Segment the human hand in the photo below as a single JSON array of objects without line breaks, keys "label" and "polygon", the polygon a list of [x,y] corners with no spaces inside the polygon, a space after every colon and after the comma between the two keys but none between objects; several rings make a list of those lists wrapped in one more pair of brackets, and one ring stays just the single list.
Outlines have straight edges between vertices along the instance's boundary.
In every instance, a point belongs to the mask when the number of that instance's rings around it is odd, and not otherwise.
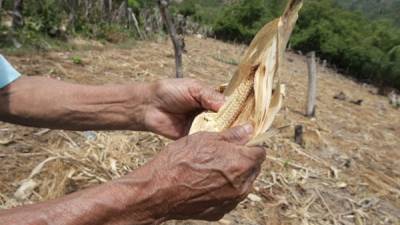
[{"label": "human hand", "polygon": [[0,224],[13,224],[17,225],[30,224],[49,224],[55,221],[65,224],[83,225],[88,224],[122,224],[126,225],[137,224],[160,224],[165,221],[173,219],[184,219],[217,220],[236,207],[238,203],[244,199],[251,189],[253,182],[260,171],[260,167],[265,158],[265,151],[261,148],[249,148],[244,146],[252,132],[251,127],[237,127],[222,133],[199,133],[182,139],[170,145],[149,163],[125,176],[108,183],[71,194],[59,199],[38,204],[7,210],[0,211]]},{"label": "human hand", "polygon": [[200,82],[192,79],[169,79],[155,82],[150,88],[146,109],[144,113],[144,125],[146,129],[153,132],[167,137],[173,139],[178,139],[188,134],[191,125],[196,115],[205,110],[218,111],[224,102],[224,96],[211,88]]},{"label": "human hand", "polygon": [[168,146],[152,161],[142,168],[148,173],[155,174],[152,187],[156,187],[150,191],[158,194],[153,199],[157,199],[156,207],[148,207],[158,211],[151,214],[155,215],[164,215],[165,220],[174,219],[196,219],[213,221],[221,218],[227,213],[235,208],[250,192],[254,181],[259,173],[261,165],[265,158],[265,150],[257,147],[250,148],[245,146],[252,132],[251,126],[243,126],[230,129],[222,133],[198,133],[184,138]]}]

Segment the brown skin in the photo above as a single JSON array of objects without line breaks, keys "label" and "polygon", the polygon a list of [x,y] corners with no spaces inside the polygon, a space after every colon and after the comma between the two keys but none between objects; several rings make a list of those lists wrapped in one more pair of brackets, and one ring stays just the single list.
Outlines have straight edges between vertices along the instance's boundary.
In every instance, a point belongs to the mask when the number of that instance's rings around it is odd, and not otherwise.
[{"label": "brown skin", "polygon": [[252,132],[252,127],[248,125],[234,128],[222,133],[200,133],[185,137],[195,114],[204,109],[217,111],[223,103],[223,97],[206,86],[193,80],[166,80],[153,83],[98,87],[69,84],[44,78],[22,78],[0,91],[0,116],[1,120],[25,125],[79,130],[92,129],[98,130],[115,129],[147,130],[179,140],[169,145],[151,161],[144,166],[117,180],[69,195],[59,199],[38,204],[0,211],[0,224],[31,225],[51,225],[55,224],[72,225],[112,225],[157,224],[173,219],[188,219],[217,220],[230,211],[248,194],[265,158],[265,151],[261,148],[249,148],[245,146]]}]

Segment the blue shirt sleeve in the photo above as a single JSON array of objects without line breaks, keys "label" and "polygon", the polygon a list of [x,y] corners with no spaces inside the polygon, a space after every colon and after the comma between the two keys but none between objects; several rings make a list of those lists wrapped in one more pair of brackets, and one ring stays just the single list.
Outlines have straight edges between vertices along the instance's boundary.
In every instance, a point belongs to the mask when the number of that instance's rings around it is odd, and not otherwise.
[{"label": "blue shirt sleeve", "polygon": [[14,69],[8,61],[1,55],[0,56],[0,89],[6,86],[20,77],[20,73]]}]

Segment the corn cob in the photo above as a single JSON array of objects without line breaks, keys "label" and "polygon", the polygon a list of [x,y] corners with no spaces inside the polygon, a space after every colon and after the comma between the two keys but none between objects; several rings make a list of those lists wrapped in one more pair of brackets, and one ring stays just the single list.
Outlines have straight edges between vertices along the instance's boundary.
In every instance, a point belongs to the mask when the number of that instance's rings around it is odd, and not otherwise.
[{"label": "corn cob", "polygon": [[236,110],[242,108],[253,89],[254,80],[253,79],[249,79],[244,82],[240,84],[233,94],[228,98],[232,99],[227,101],[229,102],[221,109],[221,113],[217,114],[216,123],[217,121],[217,127],[222,130],[230,127],[236,119],[240,113],[240,110]]},{"label": "corn cob", "polygon": [[270,128],[275,117],[281,108],[285,89],[279,82],[279,75],[282,65],[283,58],[286,46],[298,17],[298,13],[302,6],[303,0],[289,0],[284,14],[279,18],[269,23],[262,28],[251,43],[242,60],[234,76],[223,92],[227,97],[227,101],[218,113],[206,112],[201,114],[195,118],[191,128],[190,133],[194,133],[200,131],[213,131],[218,132],[233,126],[251,122],[255,128],[253,136],[253,140],[258,140],[257,136],[261,135]]}]

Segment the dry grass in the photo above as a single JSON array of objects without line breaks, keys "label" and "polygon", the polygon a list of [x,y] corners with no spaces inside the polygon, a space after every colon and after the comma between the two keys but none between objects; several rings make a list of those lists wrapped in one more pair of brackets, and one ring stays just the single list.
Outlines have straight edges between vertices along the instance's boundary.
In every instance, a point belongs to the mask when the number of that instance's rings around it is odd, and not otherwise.
[{"label": "dry grass", "polygon": [[18,204],[23,204],[56,198],[89,186],[102,183],[123,175],[144,164],[148,158],[152,156],[165,145],[165,140],[155,135],[143,133],[138,134],[120,133],[118,132],[111,134],[101,132],[97,133],[76,133],[83,136],[85,141],[75,141],[65,132],[59,131],[60,136],[67,144],[61,147],[54,143],[40,149],[46,157],[36,165],[25,179],[18,181],[17,186],[18,188],[12,196],[2,195],[2,207],[6,208]]},{"label": "dry grass", "polygon": [[[238,208],[216,224],[324,224],[400,224],[400,153],[398,149],[400,142],[400,112],[389,105],[387,98],[373,94],[374,88],[355,83],[330,70],[320,71],[317,119],[311,120],[303,116],[306,87],[306,66],[304,57],[289,53],[287,57],[287,66],[282,78],[288,87],[288,96],[283,109],[275,122],[274,127],[279,128],[279,133],[268,141],[268,158],[256,183],[254,192],[260,199],[245,200]],[[56,198],[65,194],[121,176],[143,164],[163,148],[168,140],[146,133],[124,132],[100,132],[92,133],[53,131],[26,128],[0,123],[0,207],[4,208]],[[14,64],[27,75],[49,76],[65,80],[89,84],[120,83],[164,78],[174,74],[172,49],[167,41],[154,42],[140,42],[131,48],[120,46],[102,46],[97,44],[86,50],[71,52],[52,52],[34,55],[23,55],[10,57]],[[228,81],[236,66],[229,62],[239,61],[244,47],[231,45],[209,39],[203,40],[189,37],[187,41],[188,53],[184,57],[186,75],[204,80],[214,86]],[[299,146],[293,142],[294,125],[305,125],[305,146]],[[364,99],[363,105],[359,106],[346,101],[333,100],[333,96],[342,91],[352,100]],[[210,224],[202,222],[187,221],[183,222],[170,222],[167,224]],[[74,55],[81,57],[83,65],[75,65],[71,59]],[[79,45],[88,45],[80,40]]]}]

